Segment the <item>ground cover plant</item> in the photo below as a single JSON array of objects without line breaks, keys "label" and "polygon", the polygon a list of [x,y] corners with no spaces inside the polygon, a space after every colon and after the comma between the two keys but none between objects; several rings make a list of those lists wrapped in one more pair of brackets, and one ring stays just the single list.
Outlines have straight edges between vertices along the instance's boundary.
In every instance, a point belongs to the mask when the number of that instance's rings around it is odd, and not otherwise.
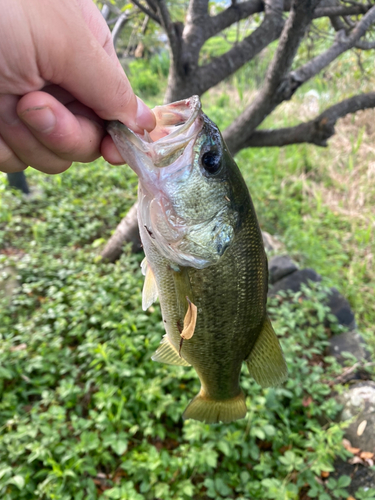
[{"label": "ground cover plant", "polygon": [[[334,456],[346,454],[341,445],[343,429],[332,420],[338,409],[327,382],[339,374],[340,368],[324,354],[328,336],[338,327],[326,328],[327,311],[322,304],[323,288],[304,292],[308,299],[280,297],[270,304],[270,313],[283,343],[290,371],[290,378],[284,388],[261,390],[244,371],[242,384],[248,396],[248,418],[230,425],[209,426],[195,422],[182,423],[181,414],[188,401],[198,391],[198,381],[192,370],[153,363],[150,358],[164,332],[158,308],[141,313],[141,293],[142,279],[139,266],[142,256],[126,252],[116,264],[99,263],[97,248],[113,220],[129,207],[135,198],[135,177],[124,167],[111,167],[99,161],[92,165],[77,165],[64,175],[47,178],[37,173],[30,174],[31,182],[43,186],[45,195],[39,200],[27,201],[2,189],[2,267],[4,275],[15,269],[20,284],[11,297],[3,298],[0,323],[1,345],[0,364],[1,392],[0,490],[3,499],[40,498],[56,499],[105,498],[131,499],[174,498],[298,498],[299,493],[306,492],[312,498],[331,499],[329,485],[317,481],[321,473],[331,471]],[[323,413],[330,419],[322,429],[319,420]]]},{"label": "ground cover plant", "polygon": [[[127,252],[113,265],[100,261],[100,250],[113,228],[136,200],[136,179],[128,167],[107,165],[102,159],[90,165],[76,165],[62,175],[48,177],[36,172],[26,172],[31,186],[42,188],[40,196],[30,200],[6,189],[5,176],[0,178],[0,272],[6,284],[17,278],[18,285],[0,300],[0,497],[5,500],[156,499],[313,499],[347,498],[351,477],[329,478],[335,456],[350,457],[342,445],[344,426],[333,421],[339,410],[332,393],[343,389],[334,382],[342,370],[325,352],[329,336],[341,331],[323,304],[326,286],[335,285],[350,300],[361,331],[374,348],[374,201],[374,115],[372,110],[341,122],[328,151],[302,145],[279,149],[249,149],[238,154],[238,162],[253,196],[262,229],[277,235],[299,264],[312,267],[322,274],[324,283],[294,296],[279,295],[269,303],[270,316],[282,343],[290,371],[289,381],[281,388],[263,390],[243,371],[241,384],[247,395],[248,417],[229,425],[210,426],[197,422],[180,420],[183,410],[199,388],[194,370],[153,363],[150,358],[164,333],[158,306],[141,312],[142,278],[139,265],[144,256]],[[222,128],[226,126],[233,108],[252,96],[241,75],[203,97],[206,112]],[[284,105],[272,120],[290,119],[299,108],[308,115],[310,106],[320,107],[336,93],[350,92],[350,85],[359,86],[353,70],[345,88],[338,89],[322,80],[317,94]],[[356,500],[375,499],[375,490],[355,492]],[[352,53],[338,63],[356,69]],[[148,102],[156,105],[162,100],[156,94]]]},{"label": "ground cover plant", "polygon": [[[324,290],[306,291],[307,300],[278,298],[269,309],[281,337],[291,371],[286,387],[262,391],[244,372],[243,387],[250,396],[248,419],[229,425],[209,426],[195,422],[181,423],[182,410],[198,389],[198,381],[192,370],[153,363],[150,359],[160,340],[163,330],[158,308],[141,314],[141,290],[140,255],[125,254],[115,265],[96,262],[97,226],[92,219],[98,220],[106,200],[115,199],[111,187],[113,178],[106,176],[110,167],[98,164],[93,166],[77,166],[60,178],[45,179],[38,176],[48,193],[48,200],[31,202],[31,207],[11,193],[2,193],[12,211],[3,235],[7,257],[1,264],[15,266],[21,286],[15,291],[10,304],[3,301],[1,324],[2,343],[0,369],[2,383],[0,469],[1,494],[3,499],[40,498],[98,498],[100,493],[109,498],[229,498],[297,498],[299,490],[308,486],[321,495],[328,489],[314,479],[323,471],[330,471],[335,454],[345,454],[341,447],[342,431],[339,425],[330,422],[323,430],[316,419],[324,413],[332,419],[337,409],[325,379],[340,370],[330,358],[324,358],[325,370],[321,365],[328,332],[324,324],[327,312],[320,302]],[[124,173],[117,178],[123,188],[134,191],[134,177],[122,168]],[[80,240],[71,219],[81,217],[86,221]],[[95,198],[96,183],[101,184],[106,181],[109,189],[102,188],[101,197]],[[80,193],[80,179],[86,175],[93,180]],[[22,247],[8,245],[20,231]],[[55,203],[60,206],[60,220],[55,217]],[[78,186],[79,198],[74,198],[73,184]],[[27,212],[34,217],[17,216],[17,211]],[[76,213],[63,209],[64,200]],[[43,231],[34,227],[45,223]],[[19,251],[26,253],[19,259]]]}]

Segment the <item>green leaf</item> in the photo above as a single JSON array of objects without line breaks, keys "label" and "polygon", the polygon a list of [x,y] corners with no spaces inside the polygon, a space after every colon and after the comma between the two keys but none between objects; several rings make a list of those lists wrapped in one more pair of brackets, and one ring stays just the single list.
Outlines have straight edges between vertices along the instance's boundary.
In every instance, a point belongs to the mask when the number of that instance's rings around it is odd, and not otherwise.
[{"label": "green leaf", "polygon": [[121,498],[122,497],[121,488],[117,487],[115,487],[104,491],[103,495],[104,494],[108,498],[117,500]]},{"label": "green leaf", "polygon": [[268,437],[273,437],[275,435],[276,431],[275,427],[269,424],[266,424],[263,428],[264,431]]},{"label": "green leaf", "polygon": [[331,496],[327,493],[321,493],[318,498],[320,499],[318,500],[332,500]]},{"label": "green leaf", "polygon": [[229,445],[226,441],[222,440],[224,441],[219,441],[217,446],[220,451],[222,451],[223,454],[227,456],[230,456],[231,452],[231,449]]},{"label": "green leaf", "polygon": [[214,481],[213,479],[207,477],[204,481],[204,485],[207,489],[207,495],[211,498],[216,498],[216,492],[215,488]]},{"label": "green leaf", "polygon": [[0,469],[0,479],[4,476],[10,473],[12,473],[13,470],[12,467],[8,466],[5,466]]},{"label": "green leaf", "polygon": [[211,450],[206,452],[205,460],[208,466],[214,468],[216,467],[218,455],[216,455],[218,454],[214,451]]},{"label": "green leaf", "polygon": [[329,478],[327,482],[326,483],[327,487],[332,490],[336,488],[338,484],[336,480],[333,478]]},{"label": "green leaf", "polygon": [[264,431],[260,428],[254,428],[253,430],[252,428],[251,434],[261,440],[265,440],[266,436]]},{"label": "green leaf", "polygon": [[15,475],[7,481],[7,484],[12,484],[16,486],[21,490],[22,490],[25,485],[25,480],[23,476],[19,475]]},{"label": "green leaf", "polygon": [[223,479],[219,477],[215,477],[214,482],[215,488],[217,492],[221,495],[225,497],[231,494],[232,490],[228,486],[223,480]]},{"label": "green leaf", "polygon": [[248,471],[242,471],[240,474],[240,476],[241,482],[245,483],[249,481],[250,479],[250,475]]},{"label": "green leaf", "polygon": [[346,475],[343,475],[339,477],[337,481],[337,486],[340,488],[344,488],[350,485],[351,481],[351,480],[350,476]]},{"label": "green leaf", "polygon": [[128,445],[128,441],[119,439],[119,440],[113,443],[112,444],[111,446],[115,453],[120,456],[124,454],[126,452]]},{"label": "green leaf", "polygon": [[194,491],[194,486],[189,482],[190,483],[185,483],[182,487],[182,492],[186,495],[190,497],[193,495]]},{"label": "green leaf", "polygon": [[92,244],[93,249],[94,248],[97,248],[105,243],[107,241],[103,238],[99,238],[95,240],[94,240]]}]

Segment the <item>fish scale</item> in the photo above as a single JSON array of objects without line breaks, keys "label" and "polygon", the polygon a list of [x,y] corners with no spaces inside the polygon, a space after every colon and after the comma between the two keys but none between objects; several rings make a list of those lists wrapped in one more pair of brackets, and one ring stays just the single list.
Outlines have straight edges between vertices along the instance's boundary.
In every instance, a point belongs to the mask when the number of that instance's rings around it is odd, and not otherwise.
[{"label": "fish scale", "polygon": [[[240,387],[240,374],[243,361],[247,364],[250,373],[261,386],[276,386],[286,380],[287,370],[279,343],[268,318],[266,308],[268,275],[267,260],[255,211],[246,185],[217,128],[201,111],[199,99],[194,97],[187,100],[156,108],[157,128],[146,141],[117,122],[110,122],[109,131],[123,157],[139,176],[139,228],[147,262],[142,304],[147,308],[155,298],[155,286],[159,297],[166,334],[152,359],[174,365],[194,366],[201,382],[201,391],[189,404],[182,416],[211,423],[228,422],[244,417],[246,413],[245,397]],[[179,124],[168,129],[168,124],[174,121]],[[158,158],[158,164],[152,164],[152,158]],[[158,131],[158,119],[163,132]],[[174,130],[169,136],[164,132]]]}]

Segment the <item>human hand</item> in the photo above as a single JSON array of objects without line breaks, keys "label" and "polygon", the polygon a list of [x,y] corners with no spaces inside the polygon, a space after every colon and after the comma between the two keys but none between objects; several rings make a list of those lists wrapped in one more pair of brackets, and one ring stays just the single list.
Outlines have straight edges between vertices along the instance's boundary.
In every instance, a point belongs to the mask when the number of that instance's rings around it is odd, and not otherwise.
[{"label": "human hand", "polygon": [[104,120],[120,120],[134,131],[151,130],[155,127],[155,118],[145,104],[135,96],[117,58],[107,24],[92,0],[34,0],[31,5],[30,0],[0,0],[1,13],[0,22],[1,39],[0,46],[0,171],[9,172],[21,171],[30,166],[47,173],[59,173],[67,169],[73,161],[91,162],[102,154],[110,163],[124,163],[111,139],[105,133]]}]

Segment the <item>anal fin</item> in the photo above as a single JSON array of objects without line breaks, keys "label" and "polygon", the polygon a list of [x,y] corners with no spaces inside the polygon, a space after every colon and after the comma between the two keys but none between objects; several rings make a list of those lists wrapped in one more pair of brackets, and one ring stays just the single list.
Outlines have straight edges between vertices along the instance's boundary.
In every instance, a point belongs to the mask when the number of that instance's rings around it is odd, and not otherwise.
[{"label": "anal fin", "polygon": [[287,379],[288,373],[285,361],[279,341],[275,333],[268,317],[266,317],[260,334],[249,356],[245,361],[251,376],[255,379],[257,383],[263,387],[277,386],[280,385]]},{"label": "anal fin", "polygon": [[172,365],[191,366],[185,359],[180,356],[178,352],[169,340],[167,335],[164,335],[160,345],[153,355],[151,359],[154,361],[162,362],[163,363]]},{"label": "anal fin", "polygon": [[145,277],[143,289],[142,294],[142,308],[145,312],[156,300],[158,296],[158,291],[155,278],[152,270],[148,263],[146,258],[144,258],[141,264],[142,272]]}]

